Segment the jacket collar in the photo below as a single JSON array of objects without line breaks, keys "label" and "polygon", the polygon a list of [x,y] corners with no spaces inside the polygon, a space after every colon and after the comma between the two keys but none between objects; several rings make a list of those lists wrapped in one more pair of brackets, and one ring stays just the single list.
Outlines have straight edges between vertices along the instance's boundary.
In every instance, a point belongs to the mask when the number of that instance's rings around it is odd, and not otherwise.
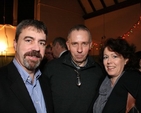
[{"label": "jacket collar", "polygon": [[[71,53],[70,53],[68,54],[64,57],[64,58],[62,63],[69,66],[74,67],[76,67],[72,64]],[[94,58],[88,55],[87,58],[88,60],[86,65],[83,69],[89,68],[95,66],[95,63]]]}]

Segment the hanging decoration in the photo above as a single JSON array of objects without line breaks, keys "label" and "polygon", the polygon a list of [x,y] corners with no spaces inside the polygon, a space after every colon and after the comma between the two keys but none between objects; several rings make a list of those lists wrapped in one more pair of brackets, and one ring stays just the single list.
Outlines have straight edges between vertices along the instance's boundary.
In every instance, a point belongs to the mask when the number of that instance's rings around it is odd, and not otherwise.
[{"label": "hanging decoration", "polygon": [[[132,29],[127,30],[129,31],[125,33],[120,37],[124,38],[129,37],[132,32],[133,34],[133,32],[137,27],[138,29],[138,27],[141,23],[141,16],[140,16],[136,23],[130,28]],[[102,37],[101,38],[101,42],[99,43],[93,42],[92,48],[96,50],[100,50],[103,43],[103,41],[107,38],[104,36]]]},{"label": "hanging decoration", "polygon": [[134,29],[138,28],[139,24],[140,26],[141,20],[141,16],[140,16],[137,22],[133,25],[131,29],[128,29],[130,30],[121,36],[123,38],[129,37],[132,32],[133,34]]}]

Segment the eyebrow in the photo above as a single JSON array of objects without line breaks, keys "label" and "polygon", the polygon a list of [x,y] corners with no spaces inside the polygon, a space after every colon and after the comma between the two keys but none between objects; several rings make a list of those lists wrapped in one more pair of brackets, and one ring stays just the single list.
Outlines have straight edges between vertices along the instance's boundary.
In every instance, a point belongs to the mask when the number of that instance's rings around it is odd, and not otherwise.
[{"label": "eyebrow", "polygon": [[24,39],[28,38],[35,39],[33,37],[29,36],[25,36]]},{"label": "eyebrow", "polygon": [[[36,39],[33,37],[29,36],[25,36],[24,39],[30,38],[31,39]],[[45,39],[41,39],[38,41],[42,41],[46,42],[46,40]]]}]

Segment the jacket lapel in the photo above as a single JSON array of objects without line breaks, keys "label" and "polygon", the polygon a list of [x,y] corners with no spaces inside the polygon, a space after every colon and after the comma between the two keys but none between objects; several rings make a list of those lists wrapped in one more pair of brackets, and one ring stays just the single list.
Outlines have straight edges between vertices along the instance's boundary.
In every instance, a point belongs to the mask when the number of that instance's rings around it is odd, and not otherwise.
[{"label": "jacket lapel", "polygon": [[50,88],[48,79],[42,74],[39,79],[40,83],[40,84],[44,98],[46,106],[46,108],[48,113],[52,112],[53,109],[53,105],[52,96]]},{"label": "jacket lapel", "polygon": [[10,85],[11,89],[14,93],[19,101],[22,103],[26,110],[30,113],[36,113],[36,111],[33,104],[29,94],[23,81],[21,77],[14,64],[13,63],[13,62],[9,64],[8,67],[9,75],[8,73],[9,77],[9,80],[11,84]]}]

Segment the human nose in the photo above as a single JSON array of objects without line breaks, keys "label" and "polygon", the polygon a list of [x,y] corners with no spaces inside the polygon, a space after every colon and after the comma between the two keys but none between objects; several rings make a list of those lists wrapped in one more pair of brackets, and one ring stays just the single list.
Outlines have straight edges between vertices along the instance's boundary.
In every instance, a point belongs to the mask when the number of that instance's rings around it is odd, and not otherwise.
[{"label": "human nose", "polygon": [[33,46],[33,49],[37,51],[41,50],[40,49],[39,43],[37,42],[35,42]]},{"label": "human nose", "polygon": [[112,59],[109,57],[108,56],[107,63],[111,63]]},{"label": "human nose", "polygon": [[83,50],[81,45],[78,45],[78,46],[77,50],[80,54],[82,51]]}]

